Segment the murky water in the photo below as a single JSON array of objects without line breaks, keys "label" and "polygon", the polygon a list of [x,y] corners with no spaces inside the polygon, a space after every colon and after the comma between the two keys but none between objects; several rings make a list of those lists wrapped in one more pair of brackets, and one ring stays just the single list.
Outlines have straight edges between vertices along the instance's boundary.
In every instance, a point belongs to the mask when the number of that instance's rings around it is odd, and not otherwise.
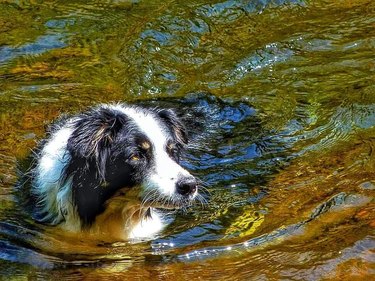
[{"label": "murky water", "polygon": [[[72,279],[167,280],[368,280],[375,278],[375,205],[375,2],[371,0],[305,1],[300,0],[210,1],[186,1],[61,1],[1,1],[0,9],[0,273],[4,280],[68,278]],[[83,237],[63,237],[52,228],[35,224],[19,206],[15,187],[18,177],[17,168],[23,164],[45,131],[45,126],[60,114],[75,112],[97,103],[112,101],[156,103],[180,109],[188,117],[198,113],[200,117],[190,124],[193,141],[182,163],[207,184],[211,199],[205,208],[197,206],[185,213],[176,213],[176,220],[154,241],[135,244],[121,242],[110,244],[87,240]]]}]

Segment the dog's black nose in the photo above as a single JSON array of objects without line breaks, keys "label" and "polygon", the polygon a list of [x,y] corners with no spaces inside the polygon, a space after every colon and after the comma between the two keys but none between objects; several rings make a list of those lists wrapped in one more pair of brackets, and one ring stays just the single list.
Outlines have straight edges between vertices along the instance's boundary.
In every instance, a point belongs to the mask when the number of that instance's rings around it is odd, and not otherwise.
[{"label": "dog's black nose", "polygon": [[193,194],[197,189],[197,183],[195,179],[193,178],[185,178],[187,179],[183,179],[177,182],[176,186],[176,190],[178,194],[185,196],[187,196]]}]

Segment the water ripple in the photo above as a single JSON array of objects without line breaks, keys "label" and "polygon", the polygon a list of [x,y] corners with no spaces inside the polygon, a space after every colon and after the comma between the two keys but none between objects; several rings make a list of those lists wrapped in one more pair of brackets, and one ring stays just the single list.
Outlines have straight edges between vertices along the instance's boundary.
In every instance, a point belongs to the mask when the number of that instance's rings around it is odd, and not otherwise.
[{"label": "water ripple", "polygon": [[[319,217],[329,212],[337,212],[341,209],[360,205],[364,205],[370,202],[372,200],[367,197],[359,195],[349,195],[344,193],[340,193],[333,196],[313,209],[310,215],[306,220],[287,226],[283,226],[270,232],[247,240],[239,243],[231,244],[227,244],[224,246],[218,246],[206,247],[186,252],[182,254],[172,255],[168,256],[170,260],[183,262],[209,259],[225,255],[233,255],[244,254],[250,251],[252,252],[260,249],[261,248],[280,243],[285,240],[297,235],[297,236],[304,232],[304,228]],[[163,242],[156,242],[152,245],[155,250],[155,254],[165,254],[175,249],[175,245],[168,242],[168,239]]]},{"label": "water ripple", "polygon": [[21,46],[17,47],[4,46],[0,47],[0,65],[3,65],[9,61],[21,56],[34,55],[39,55],[51,50],[66,47],[65,36],[61,34],[48,34],[38,37],[35,42],[25,44]]},{"label": "water ripple", "polygon": [[275,7],[281,6],[292,5],[305,6],[305,0],[282,0],[274,1],[270,0],[260,1],[243,1],[229,0],[222,2],[208,5],[204,5],[197,9],[197,13],[202,15],[212,20],[223,23],[227,23],[233,21],[237,19],[241,16],[245,14],[262,13],[265,9]]}]

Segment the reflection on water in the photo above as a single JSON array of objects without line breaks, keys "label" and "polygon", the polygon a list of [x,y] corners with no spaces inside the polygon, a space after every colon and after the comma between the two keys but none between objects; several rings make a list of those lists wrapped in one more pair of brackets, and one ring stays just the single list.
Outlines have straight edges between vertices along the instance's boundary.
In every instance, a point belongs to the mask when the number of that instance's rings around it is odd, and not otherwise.
[{"label": "reflection on water", "polygon": [[[369,0],[351,1],[196,1],[180,3],[156,1],[149,3],[139,1],[88,2],[82,1],[59,2],[7,1],[0,4],[0,208],[0,273],[6,279],[13,277],[52,279],[58,276],[75,279],[98,278],[185,280],[189,279],[256,280],[296,279],[301,280],[369,280],[373,277],[375,212],[373,201],[375,186],[375,97],[374,74],[375,2]],[[182,164],[207,184],[210,203],[176,215],[176,220],[154,241],[135,244],[124,242],[108,244],[78,236],[68,237],[49,227],[35,224],[19,205],[15,186],[19,176],[18,167],[24,167],[37,139],[45,134],[45,125],[62,113],[76,112],[94,103],[120,101],[177,108],[187,123],[192,140]]]}]

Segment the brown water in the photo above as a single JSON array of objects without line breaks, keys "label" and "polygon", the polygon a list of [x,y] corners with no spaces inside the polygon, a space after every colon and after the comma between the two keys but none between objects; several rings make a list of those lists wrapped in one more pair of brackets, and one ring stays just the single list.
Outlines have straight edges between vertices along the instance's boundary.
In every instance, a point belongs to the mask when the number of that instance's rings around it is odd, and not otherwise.
[{"label": "brown water", "polygon": [[[13,1],[0,1],[0,273],[4,280],[44,279],[197,280],[375,280],[375,204],[375,2],[371,0],[304,1],[300,0],[210,1],[128,1]],[[200,111],[206,127],[204,133],[192,132],[196,136],[182,164],[207,184],[211,199],[204,209],[197,205],[187,213],[178,213],[174,222],[156,240],[137,244],[122,242],[108,244],[79,237],[65,237],[51,228],[36,224],[19,205],[16,187],[18,172],[45,131],[45,126],[60,114],[76,112],[94,104],[112,101],[159,103],[178,108],[188,115]]]}]

